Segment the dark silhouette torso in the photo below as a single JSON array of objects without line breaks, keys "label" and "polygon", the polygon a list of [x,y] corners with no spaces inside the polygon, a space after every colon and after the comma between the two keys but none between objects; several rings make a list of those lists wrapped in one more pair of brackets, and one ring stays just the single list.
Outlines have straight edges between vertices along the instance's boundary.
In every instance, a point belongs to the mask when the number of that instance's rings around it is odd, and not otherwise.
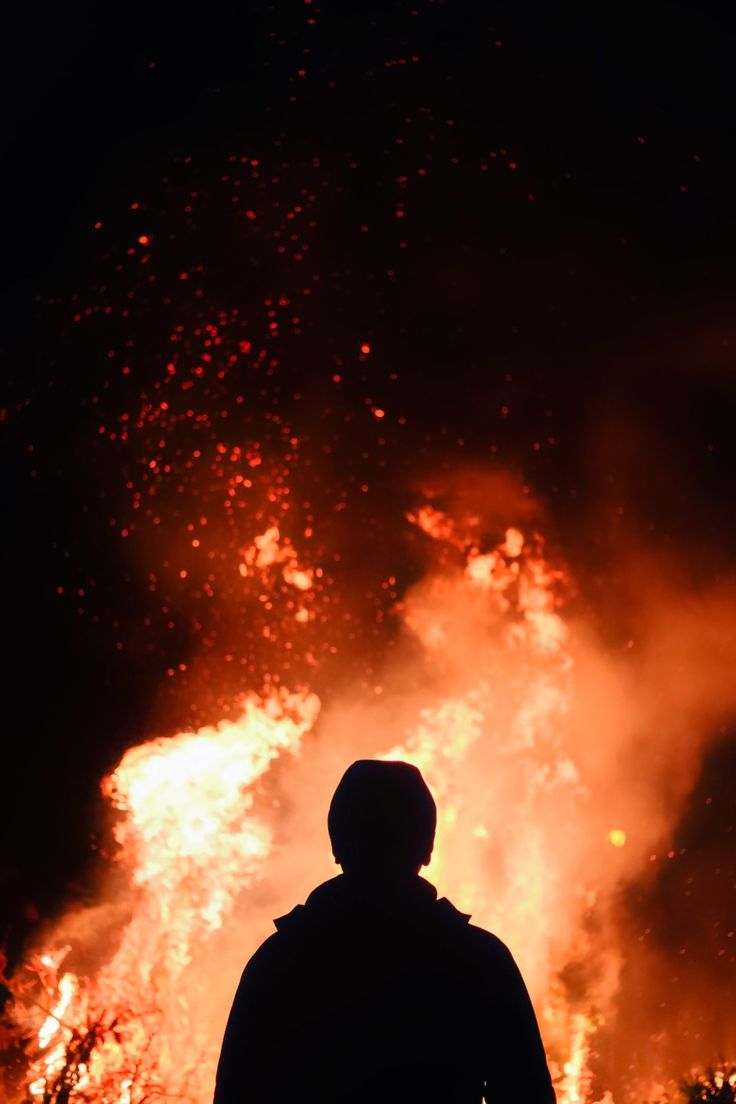
[{"label": "dark silhouette torso", "polygon": [[219,1065],[215,1104],[274,1104],[289,1101],[312,1101],[327,1104],[420,1104],[479,1104],[483,1097],[494,1103],[553,1104],[554,1096],[536,1021],[525,986],[509,952],[497,938],[474,926],[446,900],[437,901],[433,886],[415,876],[394,887],[372,887],[343,875],[319,887],[303,905],[277,922],[277,933],[265,942],[247,965],[228,1022]]}]

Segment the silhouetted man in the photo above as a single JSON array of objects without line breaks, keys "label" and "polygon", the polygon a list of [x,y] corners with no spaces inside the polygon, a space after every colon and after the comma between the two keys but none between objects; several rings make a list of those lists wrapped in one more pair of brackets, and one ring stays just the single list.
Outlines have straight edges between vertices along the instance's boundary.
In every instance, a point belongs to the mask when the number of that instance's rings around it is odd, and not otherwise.
[{"label": "silhouetted man", "polygon": [[228,1021],[218,1067],[215,1104],[271,1104],[302,1101],[319,1104],[453,1104],[554,1104],[555,1099],[537,1023],[525,985],[508,949],[495,936],[473,925],[417,873],[431,859],[436,825],[436,807],[419,771],[406,763],[362,760],[349,767],[335,792],[329,812],[328,827],[335,859],[344,872],[313,891],[305,903],[275,922],[277,932],[264,942],[245,968]]}]

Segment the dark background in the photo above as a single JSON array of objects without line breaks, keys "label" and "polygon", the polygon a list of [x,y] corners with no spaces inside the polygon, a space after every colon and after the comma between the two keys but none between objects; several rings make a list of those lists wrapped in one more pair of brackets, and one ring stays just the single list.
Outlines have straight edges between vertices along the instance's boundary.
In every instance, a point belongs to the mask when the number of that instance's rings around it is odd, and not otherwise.
[{"label": "dark background", "polygon": [[[279,338],[281,410],[338,456],[320,475],[323,501],[351,495],[363,478],[382,489],[375,509],[354,507],[373,540],[354,572],[363,581],[372,556],[391,567],[383,542],[388,508],[428,468],[497,461],[546,504],[553,537],[581,572],[611,636],[629,631],[617,607],[609,539],[624,522],[629,538],[676,556],[695,587],[726,573],[733,567],[735,256],[734,22],[718,5],[678,3],[570,8],[528,3],[314,3],[149,11],[139,8],[31,12],[15,18],[3,45],[3,377],[5,672],[0,938],[16,949],[36,918],[87,892],[98,780],[125,747],[150,730],[154,704],[163,730],[187,717],[180,690],[173,705],[160,704],[167,671],[199,650],[191,628],[167,634],[155,599],[131,569],[107,515],[122,502],[123,461],[97,447],[97,409],[122,410],[127,382],[104,359],[133,333],[139,388],[159,371],[165,328],[199,304],[175,279],[179,268],[204,263],[203,300],[259,313],[266,291],[303,284],[300,267],[266,249],[270,205],[282,184],[245,183],[239,198],[218,200],[217,186],[230,153],[265,157],[269,172],[322,192],[308,271],[321,277],[301,335]],[[669,867],[639,904],[671,931],[673,950],[684,930],[698,947],[692,970],[733,978],[734,948],[719,956],[733,913],[733,741],[725,726],[693,795],[677,841],[690,857]],[[123,256],[141,230],[169,243],[156,261],[162,292],[149,293]],[[345,413],[370,403],[401,413],[406,424],[386,423],[388,464],[376,461],[375,427],[345,426]],[[265,229],[249,251],[238,243],[228,211],[254,203]],[[332,376],[364,340],[373,350],[335,392]],[[114,318],[74,327],[74,312],[90,303],[112,305]],[[709,910],[684,889],[695,868],[707,877]],[[204,197],[194,225],[180,213],[191,189]],[[129,321],[121,309],[131,287],[145,306]],[[145,221],[133,222],[129,204],[140,195],[147,203]]]}]

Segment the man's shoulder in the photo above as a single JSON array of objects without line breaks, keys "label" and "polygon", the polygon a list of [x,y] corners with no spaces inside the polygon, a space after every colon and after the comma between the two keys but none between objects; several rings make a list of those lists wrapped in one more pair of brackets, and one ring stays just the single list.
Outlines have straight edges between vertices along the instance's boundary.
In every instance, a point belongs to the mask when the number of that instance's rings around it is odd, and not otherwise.
[{"label": "man's shoulder", "polygon": [[[456,939],[463,945],[465,949],[487,963],[503,965],[514,961],[508,947],[497,935],[478,925],[470,922],[470,917],[458,912],[449,902],[443,900],[438,902],[438,906],[445,906],[445,914],[444,919],[449,922],[448,927],[452,928]],[[450,908],[455,914],[454,918],[449,912]]]},{"label": "man's shoulder", "polygon": [[260,979],[267,979],[275,970],[280,971],[289,944],[284,940],[283,935],[276,931],[267,937],[258,947],[247,961],[244,969],[243,978],[249,980],[252,984]]},{"label": "man's shoulder", "polygon": [[442,940],[447,949],[454,947],[456,951],[469,956],[481,966],[501,968],[513,962],[513,958],[506,944],[495,934],[477,924],[471,923],[472,915],[461,912],[446,898],[441,898],[432,904],[431,913],[442,934]]},{"label": "man's shoulder", "polygon": [[491,957],[506,961],[512,958],[511,952],[505,943],[497,936],[493,933],[477,925],[472,924],[468,924],[468,932],[469,938],[473,940],[480,951]]},{"label": "man's shoulder", "polygon": [[314,911],[304,904],[298,904],[288,912],[274,919],[273,923],[276,930],[264,939],[249,961],[248,966],[252,964],[256,969],[278,961],[284,956],[290,954],[293,950],[320,930],[320,918],[314,915]]}]

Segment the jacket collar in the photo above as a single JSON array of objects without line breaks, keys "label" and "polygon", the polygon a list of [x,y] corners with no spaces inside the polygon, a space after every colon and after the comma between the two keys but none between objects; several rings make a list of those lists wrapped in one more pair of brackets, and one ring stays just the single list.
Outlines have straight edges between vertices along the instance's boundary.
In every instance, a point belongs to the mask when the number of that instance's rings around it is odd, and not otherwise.
[{"label": "jacket collar", "polygon": [[444,918],[468,922],[471,916],[460,913],[445,897],[438,902],[436,888],[427,881],[417,875],[387,881],[342,874],[325,882],[312,891],[304,905],[299,905],[289,913],[273,921],[279,932],[296,921],[311,919],[320,920],[332,917],[336,919],[347,914],[371,912],[386,913],[430,913],[437,909],[437,914]]}]

